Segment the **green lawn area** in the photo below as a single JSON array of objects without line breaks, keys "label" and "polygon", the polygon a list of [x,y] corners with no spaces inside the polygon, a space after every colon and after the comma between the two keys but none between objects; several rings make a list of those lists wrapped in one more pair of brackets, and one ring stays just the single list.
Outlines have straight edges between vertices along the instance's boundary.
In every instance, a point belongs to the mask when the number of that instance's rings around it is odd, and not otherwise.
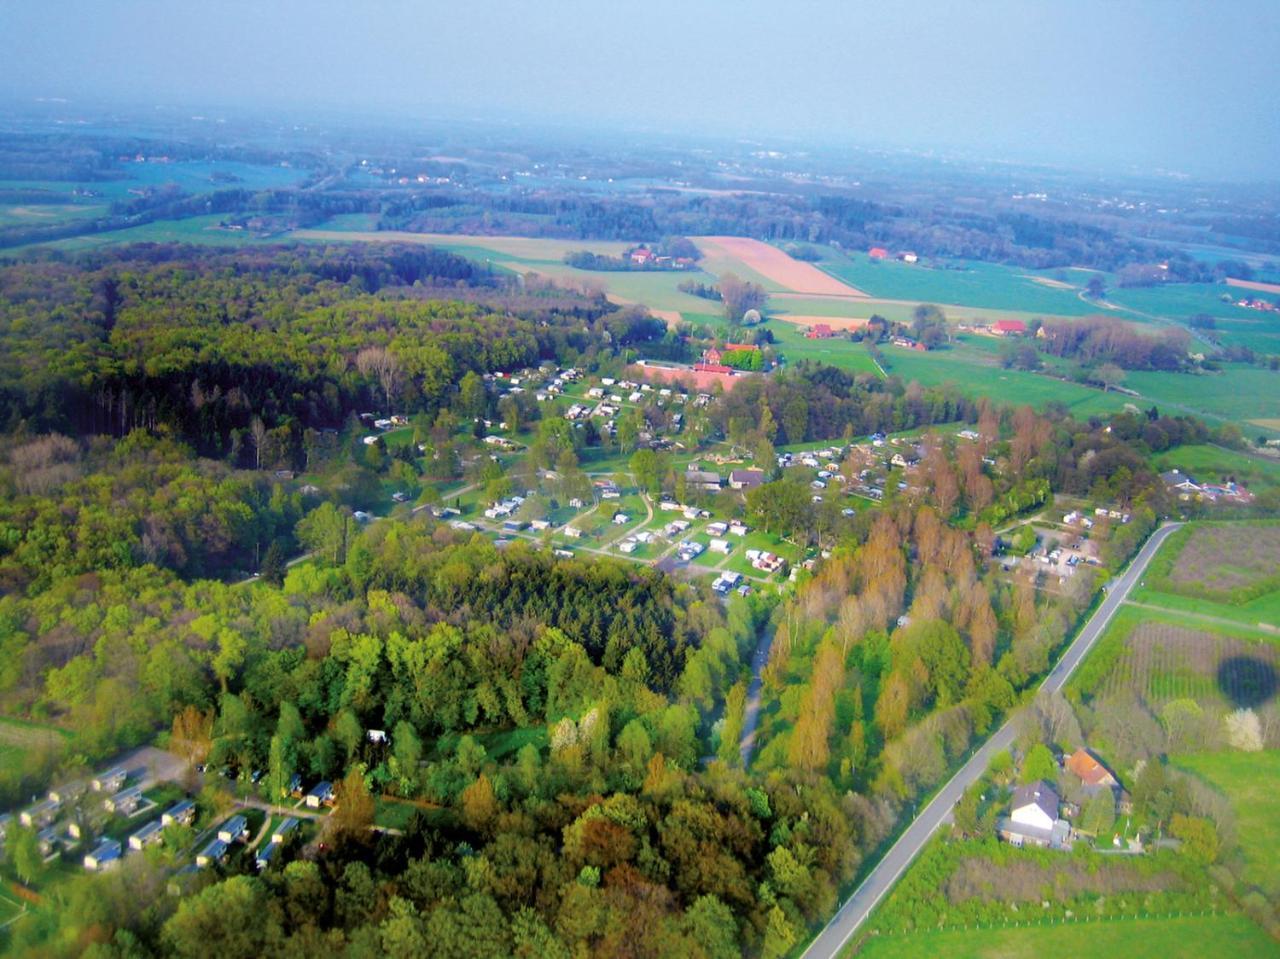
[{"label": "green lawn area", "polygon": [[21,768],[26,756],[31,750],[48,746],[62,746],[71,740],[70,734],[63,730],[23,720],[8,718],[0,718],[0,769],[17,772]]},{"label": "green lawn area", "polygon": [[1110,955],[1130,959],[1217,959],[1280,956],[1280,945],[1247,918],[1237,915],[1216,915],[1199,917],[1155,919],[1129,919],[1014,928],[928,932],[870,938],[858,951],[847,950],[843,956],[857,955],[869,959],[1043,959],[1062,957]]},{"label": "green lawn area", "polygon": [[1274,901],[1280,896],[1280,799],[1275,786],[1280,782],[1280,749],[1254,753],[1225,751],[1179,756],[1173,760],[1177,766],[1201,777],[1228,797],[1236,815],[1238,840],[1246,861],[1245,878],[1258,886]]},{"label": "green lawn area", "polygon": [[803,359],[828,364],[852,372],[879,375],[879,371],[863,343],[855,343],[844,337],[840,337],[824,340],[806,340],[803,328],[775,319],[770,321],[769,326],[777,342],[777,349],[790,364]]}]

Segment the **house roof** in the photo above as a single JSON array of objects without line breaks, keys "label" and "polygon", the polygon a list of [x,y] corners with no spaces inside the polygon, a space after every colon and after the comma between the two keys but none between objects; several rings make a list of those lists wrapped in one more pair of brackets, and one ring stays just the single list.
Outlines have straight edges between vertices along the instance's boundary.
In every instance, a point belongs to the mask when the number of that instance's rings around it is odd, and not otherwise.
[{"label": "house roof", "polygon": [[1058,816],[1059,798],[1054,789],[1041,779],[1032,783],[1020,786],[1014,791],[1010,809],[1015,811],[1030,805],[1034,805],[1041,809],[1051,820],[1056,820]]},{"label": "house roof", "polygon": [[887,257],[889,255],[888,250],[882,247],[872,247],[869,251],[869,256],[879,258]]},{"label": "house roof", "polygon": [[1161,473],[1161,478],[1167,485],[1176,486],[1183,484],[1188,484],[1195,485],[1195,481],[1188,475],[1177,469],[1175,469]]},{"label": "house roof", "polygon": [[993,328],[997,331],[1002,332],[1010,332],[1025,333],[1027,329],[1025,322],[1018,320],[998,320],[993,324]]},{"label": "house roof", "polygon": [[764,478],[764,471],[757,469],[736,469],[730,472],[730,482],[735,483],[741,483],[762,482]]},{"label": "house roof", "polygon": [[1086,786],[1106,785],[1112,785],[1117,783],[1115,776],[1099,761],[1092,754],[1082,747],[1069,756],[1065,763],[1066,768],[1080,778]]}]

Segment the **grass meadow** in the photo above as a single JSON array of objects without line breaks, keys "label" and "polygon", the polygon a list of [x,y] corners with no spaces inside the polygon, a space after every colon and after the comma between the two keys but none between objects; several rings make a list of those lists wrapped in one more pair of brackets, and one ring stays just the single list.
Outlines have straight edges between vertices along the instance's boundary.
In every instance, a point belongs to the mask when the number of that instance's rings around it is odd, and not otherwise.
[{"label": "grass meadow", "polygon": [[1130,919],[964,930],[947,930],[868,938],[859,949],[844,952],[844,959],[856,955],[865,959],[1042,959],[1057,957],[1110,955],[1130,959],[1245,959],[1280,956],[1280,946],[1247,918],[1237,915],[1211,915],[1207,916]]}]

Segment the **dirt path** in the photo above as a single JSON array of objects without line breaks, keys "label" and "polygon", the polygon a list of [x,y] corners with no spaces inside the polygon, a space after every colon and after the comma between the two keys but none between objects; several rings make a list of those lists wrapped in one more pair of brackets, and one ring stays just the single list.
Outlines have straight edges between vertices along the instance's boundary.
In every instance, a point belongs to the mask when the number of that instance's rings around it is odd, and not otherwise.
[{"label": "dirt path", "polygon": [[743,769],[748,768],[756,743],[756,735],[759,719],[763,673],[769,659],[769,654],[774,636],[774,629],[772,623],[767,623],[762,632],[752,659],[752,675],[744,708],[742,732],[740,743],[740,752]]},{"label": "dirt path", "polygon": [[1275,636],[1280,633],[1280,627],[1261,622],[1254,624],[1187,610],[1171,609],[1154,604],[1144,603],[1129,599],[1125,604],[1133,607],[1174,616],[1181,618],[1191,619],[1208,624],[1226,627],[1257,631],[1267,635]]}]

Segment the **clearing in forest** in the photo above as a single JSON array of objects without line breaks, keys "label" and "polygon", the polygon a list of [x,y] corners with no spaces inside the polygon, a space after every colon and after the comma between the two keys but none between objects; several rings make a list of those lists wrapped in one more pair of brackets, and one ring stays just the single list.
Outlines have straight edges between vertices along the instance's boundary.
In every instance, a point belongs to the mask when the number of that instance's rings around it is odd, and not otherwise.
[{"label": "clearing in forest", "polygon": [[819,295],[866,298],[865,293],[837,279],[811,264],[799,261],[774,246],[749,238],[726,236],[705,236],[692,238],[705,255],[739,261],[751,270],[792,292]]}]

